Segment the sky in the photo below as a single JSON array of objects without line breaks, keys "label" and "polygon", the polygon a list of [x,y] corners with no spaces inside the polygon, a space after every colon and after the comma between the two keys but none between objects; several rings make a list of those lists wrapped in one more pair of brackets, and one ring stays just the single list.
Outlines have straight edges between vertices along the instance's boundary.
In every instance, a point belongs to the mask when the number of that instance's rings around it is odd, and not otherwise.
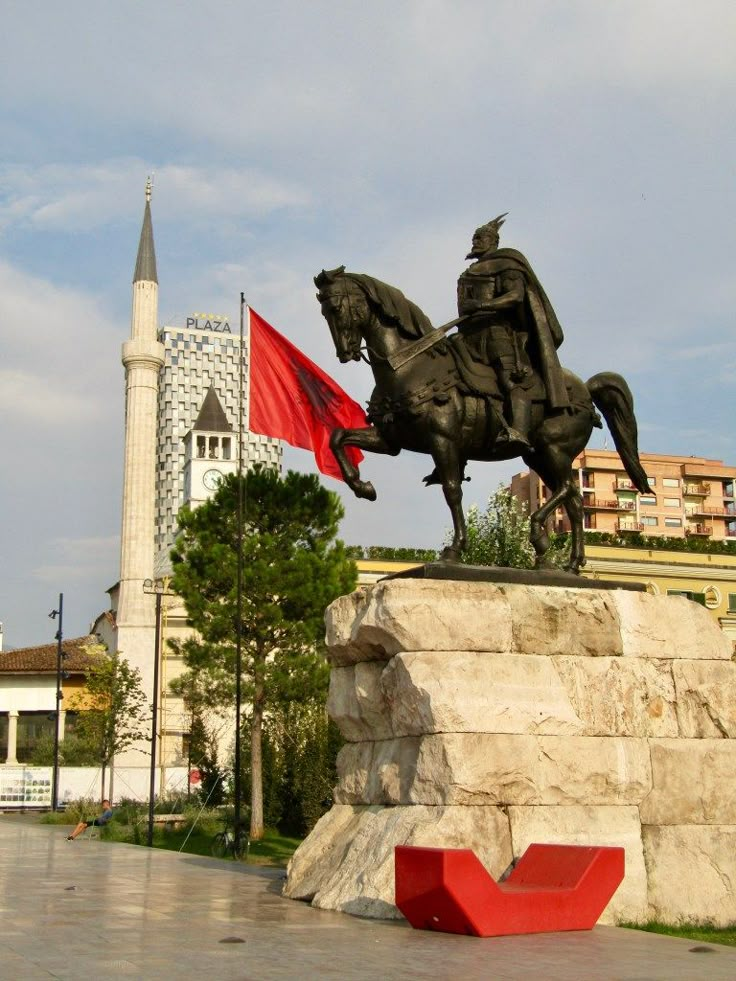
[{"label": "sky", "polygon": [[[363,403],[373,380],[366,364],[339,364],[314,296],[313,275],[341,264],[396,285],[439,325],[455,316],[455,287],[476,226],[508,211],[501,244],[526,253],[564,326],[561,362],[584,378],[604,369],[625,375],[634,393],[643,452],[705,455],[736,464],[734,401],[736,372],[734,155],[736,6],[728,0],[373,0],[180,3],[101,0],[96,3],[4,0],[4,51],[0,66],[0,415],[0,612],[6,648],[51,642],[56,628],[46,616],[64,592],[64,636],[79,636],[107,605],[106,589],[118,579],[124,377],[119,354],[130,329],[131,286],[148,174],[154,174],[153,210],[161,324],[179,324],[195,310],[224,313],[236,321],[241,289],[254,308]],[[357,501],[343,485],[325,478],[345,501],[342,537],[349,543],[439,547],[451,522],[439,489],[421,485],[429,459],[406,453],[395,459],[366,457],[362,474],[376,484],[378,502]],[[480,504],[522,464],[471,464],[464,501]],[[312,471],[309,453],[286,449],[285,466]],[[590,446],[601,447],[610,436],[596,432]]]}]

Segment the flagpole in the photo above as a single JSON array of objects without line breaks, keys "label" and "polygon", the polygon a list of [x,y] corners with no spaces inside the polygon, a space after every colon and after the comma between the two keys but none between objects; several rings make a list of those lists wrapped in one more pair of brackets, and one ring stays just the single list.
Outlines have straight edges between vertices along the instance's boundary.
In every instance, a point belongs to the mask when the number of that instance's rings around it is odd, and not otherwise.
[{"label": "flagpole", "polygon": [[234,787],[234,825],[236,848],[236,853],[240,853],[242,840],[241,826],[242,770],[241,720],[242,696],[242,620],[243,598],[243,545],[244,523],[244,496],[243,479],[245,418],[244,413],[244,368],[245,348],[244,325],[245,295],[241,291],[240,298],[238,401],[237,509],[236,606],[236,685]]}]

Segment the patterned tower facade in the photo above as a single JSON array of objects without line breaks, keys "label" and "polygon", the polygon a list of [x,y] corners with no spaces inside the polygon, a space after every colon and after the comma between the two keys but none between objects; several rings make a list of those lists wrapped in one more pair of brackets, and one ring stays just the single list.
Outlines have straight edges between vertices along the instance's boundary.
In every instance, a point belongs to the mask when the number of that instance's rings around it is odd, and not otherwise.
[{"label": "patterned tower facade", "polygon": [[[165,326],[158,334],[164,353],[164,360],[159,379],[156,461],[156,572],[164,572],[177,529],[177,515],[181,506],[191,500],[191,489],[186,486],[185,476],[186,454],[185,439],[194,426],[209,390],[214,389],[233,434],[232,454],[236,453],[238,434],[240,351],[239,335],[232,330],[227,318],[195,316],[187,318],[187,326]],[[280,468],[282,454],[281,443],[271,438],[246,432],[244,443],[244,462],[246,466],[256,462]],[[244,378],[248,377],[247,363],[243,362]]]}]

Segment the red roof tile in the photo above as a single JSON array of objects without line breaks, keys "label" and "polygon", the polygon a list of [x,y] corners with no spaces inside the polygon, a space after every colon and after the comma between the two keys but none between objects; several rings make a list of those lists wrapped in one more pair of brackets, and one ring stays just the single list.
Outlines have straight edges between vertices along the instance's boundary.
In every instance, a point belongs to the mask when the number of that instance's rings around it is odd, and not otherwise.
[{"label": "red roof tile", "polygon": [[[57,660],[57,644],[55,642],[44,645],[0,652],[0,674],[5,673],[52,674],[56,672]],[[62,652],[67,655],[63,660],[63,670],[72,673],[85,673],[89,666],[106,655],[90,648],[99,647],[97,639],[91,635],[62,641]]]}]

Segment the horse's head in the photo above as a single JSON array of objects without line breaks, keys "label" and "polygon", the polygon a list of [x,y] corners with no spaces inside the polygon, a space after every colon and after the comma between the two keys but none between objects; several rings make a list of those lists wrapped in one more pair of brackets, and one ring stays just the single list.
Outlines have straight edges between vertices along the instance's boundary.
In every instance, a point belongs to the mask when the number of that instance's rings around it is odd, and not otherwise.
[{"label": "horse's head", "polygon": [[338,358],[343,363],[353,360],[359,360],[362,337],[361,329],[369,313],[367,301],[364,293],[345,272],[345,266],[329,271],[323,271],[313,279],[318,289],[317,298],[320,304],[322,313],[328,323]]}]

